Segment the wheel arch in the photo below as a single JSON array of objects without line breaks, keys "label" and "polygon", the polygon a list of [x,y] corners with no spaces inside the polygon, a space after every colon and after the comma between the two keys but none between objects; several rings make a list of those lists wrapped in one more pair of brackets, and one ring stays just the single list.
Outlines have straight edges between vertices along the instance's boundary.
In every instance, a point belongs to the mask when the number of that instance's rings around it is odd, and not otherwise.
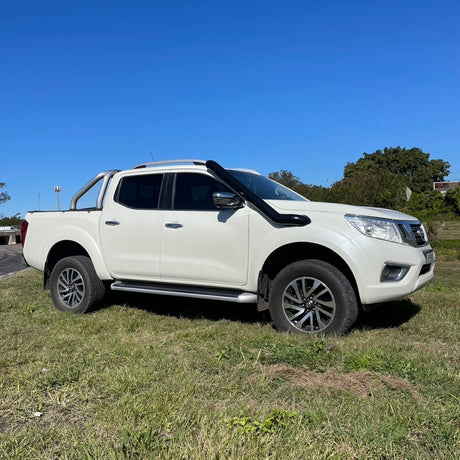
[{"label": "wheel arch", "polygon": [[49,289],[50,279],[51,273],[54,267],[59,261],[65,257],[74,256],[85,256],[89,258],[89,255],[85,248],[80,244],[70,240],[64,240],[57,243],[51,248],[46,259],[43,280],[43,286],[45,289]]},{"label": "wheel arch", "polygon": [[[301,242],[297,242],[282,246],[273,251],[264,262],[259,275],[258,290],[259,295],[264,301],[268,300],[269,293],[271,286],[273,280],[280,271],[289,264],[302,260],[313,259],[321,260],[332,265],[341,271],[347,278],[351,284],[355,292],[356,298],[360,299],[358,286],[354,274],[344,259],[338,254],[329,248],[315,243]],[[266,302],[259,303],[259,310],[266,310]]]},{"label": "wheel arch", "polygon": [[63,240],[65,241],[60,241],[52,246],[47,256],[44,269],[44,288],[49,290],[50,284],[50,279],[51,273],[55,265],[62,259],[66,257],[79,255],[89,257],[87,258],[91,259],[90,255],[84,247],[80,244],[74,241],[70,240]]}]

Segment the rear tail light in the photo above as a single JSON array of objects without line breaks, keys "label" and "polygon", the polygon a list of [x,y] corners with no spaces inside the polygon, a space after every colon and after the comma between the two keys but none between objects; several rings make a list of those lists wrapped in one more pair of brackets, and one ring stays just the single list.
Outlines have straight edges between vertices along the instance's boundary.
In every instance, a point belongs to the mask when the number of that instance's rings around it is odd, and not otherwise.
[{"label": "rear tail light", "polygon": [[25,220],[24,219],[21,223],[21,231],[20,229],[21,235],[21,243],[23,247],[24,247],[26,236],[29,223]]}]

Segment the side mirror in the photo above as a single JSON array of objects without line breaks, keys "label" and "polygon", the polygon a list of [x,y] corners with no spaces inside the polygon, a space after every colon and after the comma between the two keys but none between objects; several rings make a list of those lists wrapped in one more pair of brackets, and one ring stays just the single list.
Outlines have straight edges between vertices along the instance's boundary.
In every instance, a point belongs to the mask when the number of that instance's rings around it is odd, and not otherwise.
[{"label": "side mirror", "polygon": [[243,203],[240,197],[234,193],[228,192],[215,192],[213,195],[213,201],[216,208],[221,209],[237,209],[242,207]]}]

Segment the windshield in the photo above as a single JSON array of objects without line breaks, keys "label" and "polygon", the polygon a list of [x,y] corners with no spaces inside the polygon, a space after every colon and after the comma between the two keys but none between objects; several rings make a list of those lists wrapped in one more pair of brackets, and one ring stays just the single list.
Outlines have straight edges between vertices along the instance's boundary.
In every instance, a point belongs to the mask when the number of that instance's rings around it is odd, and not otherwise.
[{"label": "windshield", "polygon": [[243,171],[229,170],[229,173],[239,181],[262,199],[271,200],[307,201],[309,200],[306,199],[284,186],[261,175]]}]

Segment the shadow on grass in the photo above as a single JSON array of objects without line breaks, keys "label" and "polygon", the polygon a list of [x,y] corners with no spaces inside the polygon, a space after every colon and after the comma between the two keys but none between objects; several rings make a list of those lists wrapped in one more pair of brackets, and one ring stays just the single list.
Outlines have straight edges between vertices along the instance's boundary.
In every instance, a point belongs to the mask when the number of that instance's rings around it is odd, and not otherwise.
[{"label": "shadow on grass", "polygon": [[401,300],[380,304],[371,312],[363,312],[361,313],[355,326],[355,329],[385,329],[398,327],[407,322],[416,315],[418,314],[421,309],[417,304],[415,304],[408,299]]},{"label": "shadow on grass", "polygon": [[131,293],[126,292],[120,293],[108,292],[104,303],[103,308],[110,308],[110,306],[115,304],[122,305],[147,311],[155,314],[180,318],[195,319],[204,319],[212,321],[226,320],[237,321],[245,323],[265,323],[269,322],[268,315],[258,312],[256,304],[240,304],[231,302],[186,298],[181,297]]},{"label": "shadow on grass", "polygon": [[[258,312],[255,304],[241,304],[229,302],[156,295],[129,293],[119,293],[109,292],[102,308],[108,308],[112,305],[117,304],[143,310],[160,315],[191,319],[204,319],[212,321],[227,320],[236,321],[244,323],[271,323],[268,311]],[[379,329],[396,328],[407,322],[420,311],[420,307],[407,299],[377,305],[372,312],[361,312],[354,329],[362,330],[367,329]]]}]

